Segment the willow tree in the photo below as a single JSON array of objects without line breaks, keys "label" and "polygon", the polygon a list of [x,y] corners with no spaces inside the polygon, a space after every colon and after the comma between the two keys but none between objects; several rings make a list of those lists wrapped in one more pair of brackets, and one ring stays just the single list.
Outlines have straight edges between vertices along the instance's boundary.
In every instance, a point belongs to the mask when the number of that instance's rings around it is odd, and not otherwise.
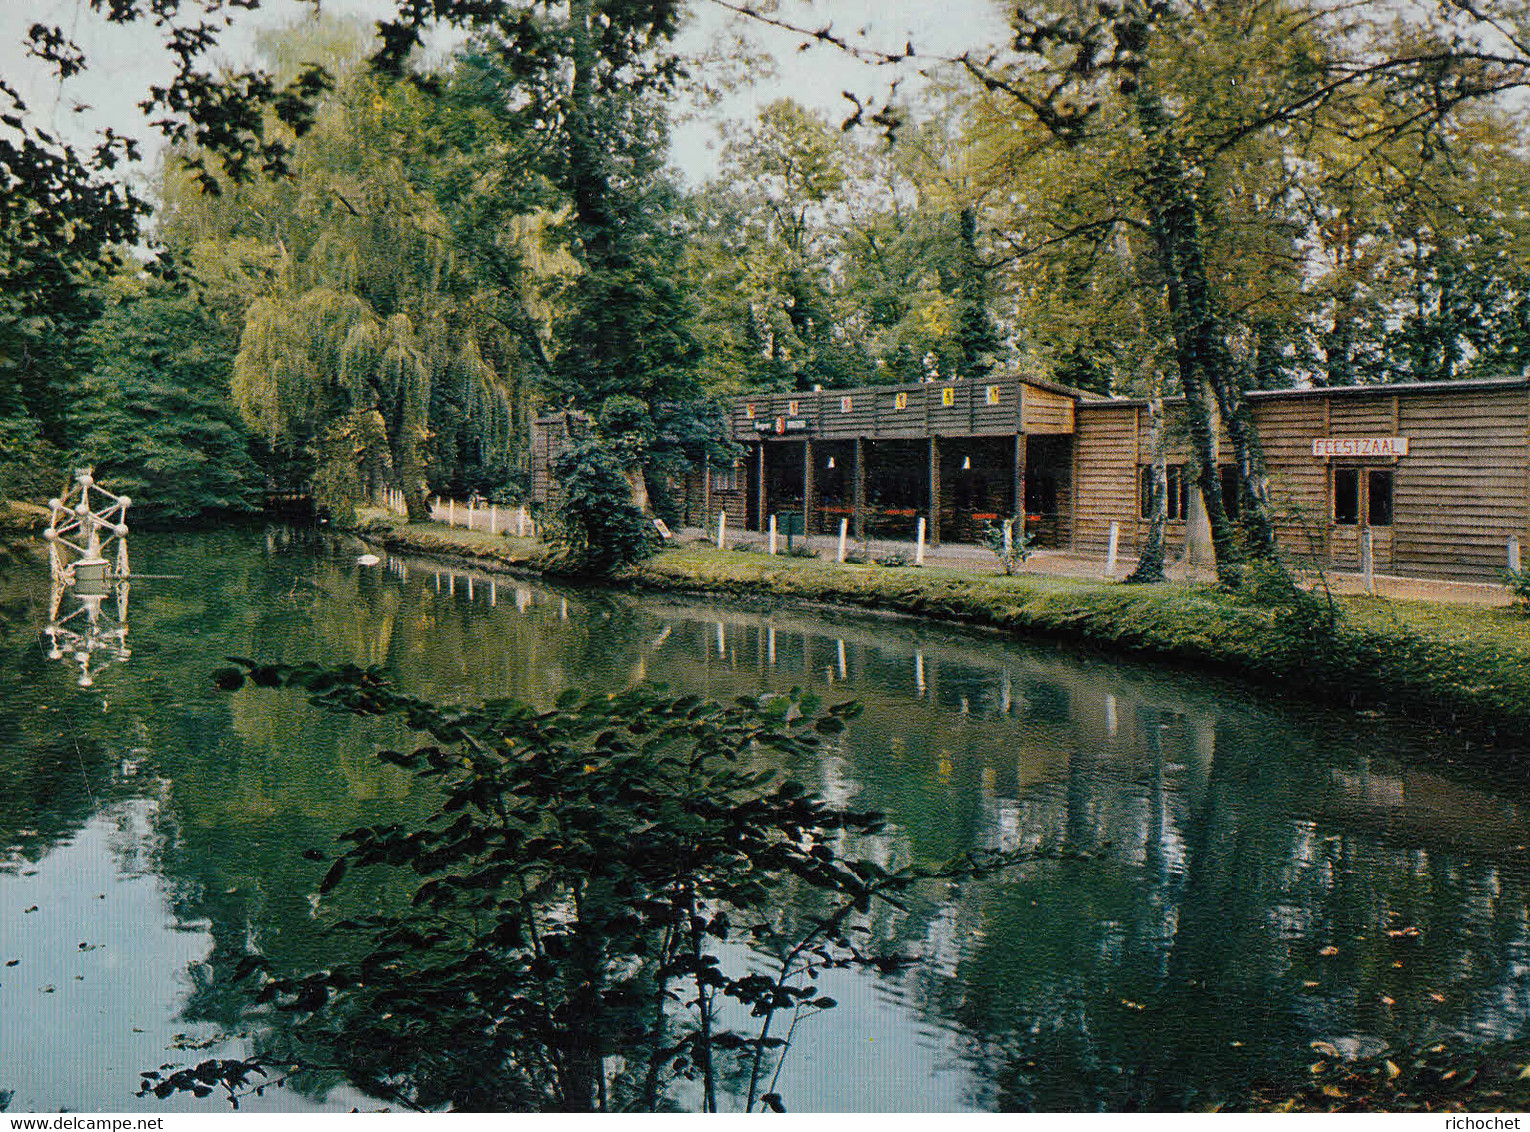
[{"label": "willow tree", "polygon": [[313,486],[320,505],[339,510],[391,483],[404,492],[412,518],[428,518],[424,477],[431,385],[428,346],[406,313],[396,313],[384,319],[356,295],[319,287],[291,299],[263,299],[250,307],[231,383],[236,404],[247,419],[261,429],[273,447],[299,437],[319,454]]},{"label": "willow tree", "polygon": [[[429,490],[501,490],[521,472],[531,387],[524,374],[538,365],[522,334],[527,293],[539,286],[533,275],[488,278],[460,248],[431,180],[460,157],[453,143],[439,138],[441,103],[428,91],[373,79],[358,69],[365,34],[342,28],[327,42],[307,46],[328,51],[343,80],[319,106],[312,130],[294,143],[289,177],[225,186],[216,198],[194,194],[171,174],[166,239],[176,247],[249,242],[268,251],[264,266],[242,278],[248,310],[231,386],[240,411],[276,453],[305,458],[310,487],[321,505],[341,510],[390,486],[402,492],[412,520],[426,519]],[[500,226],[511,245],[532,243],[536,227],[509,215]],[[290,42],[272,48],[295,53]]]}]

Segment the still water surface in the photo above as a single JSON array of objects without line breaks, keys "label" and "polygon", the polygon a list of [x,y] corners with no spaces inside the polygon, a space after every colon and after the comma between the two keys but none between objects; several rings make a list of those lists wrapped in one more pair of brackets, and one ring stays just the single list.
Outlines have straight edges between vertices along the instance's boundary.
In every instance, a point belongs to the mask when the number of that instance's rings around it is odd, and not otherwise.
[{"label": "still water surface", "polygon": [[[275,530],[138,539],[134,569],[179,577],[135,584],[129,618],[133,655],[84,689],[37,645],[48,596],[45,570],[11,563],[0,575],[0,964],[0,1097],[13,1111],[217,1108],[217,1101],[135,1099],[138,1071],[249,1051],[267,1023],[215,977],[222,959],[254,944],[285,965],[315,965],[337,958],[333,909],[311,897],[321,868],[299,855],[350,827],[424,814],[430,801],[406,772],[377,763],[373,749],[402,739],[387,726],[324,715],[288,693],[214,691],[207,676],[226,656],[387,664],[403,687],[447,701],[513,695],[546,705],[565,686],[600,691],[648,679],[720,698],[799,685],[866,704],[865,715],[803,775],[825,797],[891,815],[884,855],[933,862],[982,846],[1070,850],[1074,858],[1031,863],[1003,880],[950,887],[872,925],[883,943],[925,958],[897,977],[840,974],[822,985],[841,1005],[812,1019],[787,1059],[778,1089],[795,1110],[1168,1109],[1207,1105],[1254,1082],[1278,1083],[1304,1071],[1315,1038],[1361,1053],[1440,1034],[1488,1041],[1530,1034],[1530,801],[1523,787],[1411,768],[1409,753],[1443,741],[1388,722],[1285,707],[1239,687],[911,621],[547,587],[393,559],[374,569],[355,565],[358,546]],[[247,1108],[380,1108],[345,1082],[309,1080],[268,1092]]]}]

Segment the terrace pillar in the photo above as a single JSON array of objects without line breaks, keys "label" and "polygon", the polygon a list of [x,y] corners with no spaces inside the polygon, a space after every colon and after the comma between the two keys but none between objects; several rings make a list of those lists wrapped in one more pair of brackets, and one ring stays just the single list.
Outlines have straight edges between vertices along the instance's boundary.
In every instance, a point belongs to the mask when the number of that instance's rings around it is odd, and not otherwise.
[{"label": "terrace pillar", "polygon": [[756,456],[757,466],[756,483],[757,505],[757,530],[763,533],[766,528],[767,502],[768,504],[766,481],[766,444],[763,440],[759,442]]},{"label": "terrace pillar", "polygon": [[866,500],[865,441],[858,436],[854,442],[853,499],[853,509],[855,536],[858,541],[864,541],[866,537],[866,527],[865,504]]},{"label": "terrace pillar", "polygon": [[929,489],[928,512],[928,545],[932,548],[940,546],[940,504],[941,500],[940,479],[940,458],[938,438],[933,434],[928,441],[928,485]]},{"label": "terrace pillar", "polygon": [[1027,436],[1021,431],[1014,438],[1012,481],[1012,500],[1013,504],[1012,515],[1016,520],[1015,527],[1017,535],[1024,532],[1026,523],[1024,494],[1025,486]]},{"label": "terrace pillar", "polygon": [[805,540],[811,532],[811,519],[813,503],[814,480],[813,465],[813,446],[811,440],[805,439],[803,443],[803,523],[802,532]]}]

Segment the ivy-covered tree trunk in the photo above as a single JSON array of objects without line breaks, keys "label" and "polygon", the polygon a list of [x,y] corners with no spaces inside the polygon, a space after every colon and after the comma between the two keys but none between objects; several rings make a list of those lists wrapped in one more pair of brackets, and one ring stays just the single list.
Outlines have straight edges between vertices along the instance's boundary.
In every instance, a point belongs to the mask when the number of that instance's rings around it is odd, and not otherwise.
[{"label": "ivy-covered tree trunk", "polygon": [[1234,458],[1239,505],[1238,525],[1241,529],[1247,549],[1253,558],[1273,562],[1278,558],[1278,543],[1270,507],[1268,481],[1258,443],[1257,434],[1248,415],[1247,402],[1229,378],[1217,387],[1222,421],[1227,431]]},{"label": "ivy-covered tree trunk", "polygon": [[[1231,589],[1240,585],[1244,548],[1223,504],[1217,446],[1217,423],[1212,410],[1222,402],[1237,407],[1229,356],[1220,339],[1210,291],[1196,202],[1186,164],[1170,132],[1168,115],[1160,100],[1140,87],[1135,102],[1138,119],[1154,146],[1154,156],[1140,190],[1149,218],[1149,226],[1163,278],[1175,343],[1176,360],[1184,395],[1197,484],[1209,522],[1219,583]],[[1238,459],[1240,469],[1252,456],[1246,432]]]},{"label": "ivy-covered tree trunk", "polygon": [[1165,581],[1165,539],[1167,519],[1167,466],[1163,435],[1163,405],[1160,391],[1148,400],[1148,435],[1152,459],[1149,469],[1149,498],[1148,502],[1149,528],[1136,565],[1123,581],[1128,584],[1149,584]]}]

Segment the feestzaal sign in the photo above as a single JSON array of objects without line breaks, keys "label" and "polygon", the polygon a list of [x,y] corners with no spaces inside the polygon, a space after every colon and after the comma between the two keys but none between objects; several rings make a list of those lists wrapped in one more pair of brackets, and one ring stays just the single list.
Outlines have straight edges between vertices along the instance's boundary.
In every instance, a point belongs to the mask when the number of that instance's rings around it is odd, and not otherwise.
[{"label": "feestzaal sign", "polygon": [[1328,437],[1312,439],[1312,453],[1314,457],[1375,458],[1384,458],[1404,456],[1408,454],[1409,441],[1407,437]]}]

